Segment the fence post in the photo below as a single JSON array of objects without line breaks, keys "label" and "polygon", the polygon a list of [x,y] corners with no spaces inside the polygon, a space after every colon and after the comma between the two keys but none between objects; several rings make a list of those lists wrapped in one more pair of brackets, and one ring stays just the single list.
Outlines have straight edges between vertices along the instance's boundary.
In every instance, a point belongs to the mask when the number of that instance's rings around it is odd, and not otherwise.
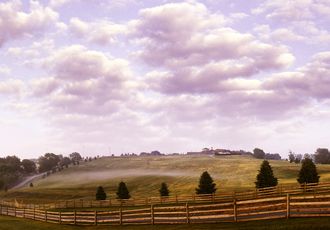
[{"label": "fence post", "polygon": [[189,205],[187,201],[186,206],[186,223],[189,224],[190,223],[189,210]]},{"label": "fence post", "polygon": [[305,181],[304,186],[304,188],[303,189],[305,194],[307,190],[307,183]]},{"label": "fence post", "polygon": [[112,205],[111,202],[111,198],[109,198],[109,207],[113,206]]},{"label": "fence post", "polygon": [[25,208],[23,208],[23,218],[25,218]]},{"label": "fence post", "polygon": [[94,225],[97,225],[97,211],[95,211],[94,214]]},{"label": "fence post", "polygon": [[61,224],[61,211],[59,211],[59,224]]},{"label": "fence post", "polygon": [[150,205],[151,215],[151,224],[154,225],[154,208],[153,204]]},{"label": "fence post", "polygon": [[47,217],[47,209],[45,212],[45,220],[47,223],[48,218]]},{"label": "fence post", "polygon": [[33,220],[35,220],[35,207],[34,205],[33,212]]},{"label": "fence post", "polygon": [[233,201],[233,210],[234,218],[234,222],[237,222],[237,203],[235,198]]},{"label": "fence post", "polygon": [[290,195],[288,192],[287,194],[286,204],[287,208],[287,215],[286,216],[288,220],[290,216]]},{"label": "fence post", "polygon": [[76,225],[76,209],[74,212],[74,225]]},{"label": "fence post", "polygon": [[17,213],[16,215],[16,207],[14,207],[14,215],[16,218]]},{"label": "fence post", "polygon": [[122,225],[122,208],[120,208],[119,211],[119,217],[120,225]]}]

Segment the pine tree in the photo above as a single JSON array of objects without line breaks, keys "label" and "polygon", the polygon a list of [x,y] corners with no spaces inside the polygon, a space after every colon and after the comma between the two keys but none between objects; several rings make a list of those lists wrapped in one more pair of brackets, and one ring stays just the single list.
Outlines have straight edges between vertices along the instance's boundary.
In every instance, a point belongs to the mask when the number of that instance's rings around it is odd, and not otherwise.
[{"label": "pine tree", "polygon": [[197,189],[196,187],[196,194],[211,194],[215,193],[216,189],[216,185],[217,184],[213,183],[213,180],[209,173],[206,171],[204,172],[203,172],[200,178],[199,185]]},{"label": "pine tree", "polygon": [[315,165],[311,159],[309,158],[305,158],[302,162],[302,164],[298,177],[297,181],[301,184],[306,183],[318,183],[319,181],[320,176],[318,176],[318,173]]},{"label": "pine tree", "polygon": [[271,187],[276,186],[278,183],[278,179],[275,177],[274,177],[272,169],[268,161],[266,160],[264,160],[261,165],[259,172],[257,176],[255,184],[256,184],[256,188],[260,188]]},{"label": "pine tree", "polygon": [[160,196],[164,197],[169,196],[169,192],[168,187],[166,183],[162,183],[161,186],[160,191],[159,189],[160,195]]},{"label": "pine tree", "polygon": [[124,182],[120,182],[118,188],[116,195],[117,193],[117,199],[129,199],[131,197],[129,193],[128,189],[125,183]]},{"label": "pine tree", "polygon": [[106,200],[107,195],[106,194],[102,186],[99,186],[97,189],[96,196],[96,200]]}]

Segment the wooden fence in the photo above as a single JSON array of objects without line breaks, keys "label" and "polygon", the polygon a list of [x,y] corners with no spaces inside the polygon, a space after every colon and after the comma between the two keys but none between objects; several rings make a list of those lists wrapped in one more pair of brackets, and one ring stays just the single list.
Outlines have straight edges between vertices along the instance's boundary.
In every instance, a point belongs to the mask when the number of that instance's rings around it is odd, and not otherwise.
[{"label": "wooden fence", "polygon": [[271,219],[298,217],[311,217],[330,216],[330,195],[326,194],[300,195],[288,195],[269,198],[262,198],[250,200],[232,200],[231,202],[195,204],[185,203],[186,204],[157,205],[152,204],[145,208],[133,207],[129,208],[125,207],[121,207],[115,210],[107,211],[67,211],[63,212],[24,208],[19,208],[4,206],[0,206],[0,215],[10,216],[60,224],[85,225],[117,225],[140,224],[182,224],[205,223],[232,222],[250,221],[254,220]]},{"label": "wooden fence", "polygon": [[160,197],[138,198],[134,198],[127,200],[122,200],[112,199],[99,201],[91,200],[72,200],[60,201],[49,204],[21,204],[17,202],[9,201],[0,201],[0,205],[19,208],[42,209],[44,210],[49,209],[63,209],[68,208],[72,209],[83,208],[102,208],[124,206],[137,206],[163,204],[197,203],[201,203],[210,202],[214,203],[219,202],[230,202],[235,199],[237,201],[280,196],[288,194],[294,195],[295,194],[315,194],[330,193],[330,183],[329,183],[309,184],[284,184],[273,187],[258,189],[250,189],[245,191],[235,192],[225,192],[208,195],[190,195],[180,196]]}]

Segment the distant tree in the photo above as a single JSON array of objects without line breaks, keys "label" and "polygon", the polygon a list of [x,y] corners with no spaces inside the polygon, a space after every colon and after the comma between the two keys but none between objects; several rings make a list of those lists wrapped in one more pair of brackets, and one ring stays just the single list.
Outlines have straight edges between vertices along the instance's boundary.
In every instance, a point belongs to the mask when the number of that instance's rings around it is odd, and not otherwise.
[{"label": "distant tree", "polygon": [[161,156],[162,154],[157,150],[155,150],[150,153],[152,156]]},{"label": "distant tree", "polygon": [[54,154],[55,153],[47,153],[43,156],[39,157],[38,161],[39,165],[39,172],[43,172],[50,171],[56,167],[60,161],[60,157],[59,156]]},{"label": "distant tree", "polygon": [[315,165],[311,159],[307,158],[306,158],[302,161],[302,165],[301,168],[299,172],[297,181],[301,184],[306,183],[318,183],[319,181],[320,176],[319,176]]},{"label": "distant tree", "polygon": [[315,162],[321,164],[330,164],[330,153],[328,149],[326,148],[319,148],[316,150],[315,157]]},{"label": "distant tree", "polygon": [[196,188],[196,194],[211,194],[215,193],[217,189],[216,190],[216,185],[217,184],[213,183],[213,180],[209,173],[206,171],[204,171],[201,175],[199,182],[198,188]]},{"label": "distant tree", "polygon": [[27,174],[35,173],[36,171],[36,166],[35,162],[32,161],[27,159],[24,159],[21,163],[23,170],[24,173]]},{"label": "distant tree", "polygon": [[256,188],[260,188],[271,187],[276,186],[278,183],[278,179],[273,175],[273,171],[268,161],[266,160],[264,160],[261,165],[260,168],[259,172],[257,176],[255,184],[256,184]]},{"label": "distant tree", "polygon": [[265,157],[265,153],[262,149],[256,148],[253,150],[253,154],[255,158],[260,159],[264,159]]},{"label": "distant tree", "polygon": [[68,167],[68,164],[69,166],[72,162],[70,158],[68,157],[63,157],[63,159],[61,159],[60,165],[63,166]]},{"label": "distant tree", "polygon": [[72,162],[73,161],[77,161],[75,162],[82,160],[82,158],[80,154],[81,153],[75,152],[74,152],[69,155],[69,156]]},{"label": "distant tree", "polygon": [[265,159],[270,160],[281,160],[281,158],[280,154],[276,153],[266,153],[265,155]]},{"label": "distant tree", "polygon": [[159,191],[160,192],[160,196],[164,197],[169,196],[169,192],[167,184],[163,182],[162,184],[161,182],[161,187]]},{"label": "distant tree", "polygon": [[295,162],[295,154],[291,151],[289,151],[289,156],[288,154],[289,160],[290,164],[291,163]]},{"label": "distant tree", "polygon": [[34,187],[33,183],[31,182],[29,185],[29,187]]},{"label": "distant tree", "polygon": [[96,200],[106,200],[107,195],[106,194],[102,186],[99,186],[97,189],[96,196]]},{"label": "distant tree", "polygon": [[17,172],[21,171],[21,161],[18,157],[14,156],[8,156],[4,159],[5,161],[5,163],[8,171],[6,172]]},{"label": "distant tree", "polygon": [[129,193],[128,189],[126,185],[122,180],[119,184],[118,189],[116,195],[117,193],[117,199],[129,199],[131,197]]},{"label": "distant tree", "polygon": [[302,159],[302,154],[297,154],[296,153],[294,162],[297,164],[301,163]]}]

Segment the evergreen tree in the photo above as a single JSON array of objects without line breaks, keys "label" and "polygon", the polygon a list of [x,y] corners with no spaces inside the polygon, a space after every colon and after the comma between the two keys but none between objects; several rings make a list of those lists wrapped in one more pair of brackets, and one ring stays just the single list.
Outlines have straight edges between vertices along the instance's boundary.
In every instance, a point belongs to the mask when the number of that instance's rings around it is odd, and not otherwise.
[{"label": "evergreen tree", "polygon": [[306,183],[318,183],[319,181],[320,176],[318,176],[317,170],[315,165],[311,159],[309,158],[305,158],[302,162],[302,164],[298,177],[297,181],[301,184]]},{"label": "evergreen tree", "polygon": [[97,189],[96,196],[96,200],[106,200],[107,195],[106,194],[102,186],[99,186]]},{"label": "evergreen tree", "polygon": [[255,184],[256,184],[256,188],[260,188],[271,187],[276,186],[278,183],[278,179],[275,177],[274,177],[272,169],[268,161],[266,160],[264,160],[261,165],[259,172],[257,176]]},{"label": "evergreen tree", "polygon": [[200,178],[199,185],[197,189],[196,187],[196,194],[211,194],[215,193],[216,189],[216,185],[217,184],[213,183],[213,180],[209,173],[206,171],[204,172],[203,172]]},{"label": "evergreen tree", "polygon": [[129,193],[128,189],[125,183],[124,182],[120,182],[118,188],[116,195],[117,193],[117,199],[129,199],[131,197]]},{"label": "evergreen tree", "polygon": [[164,197],[165,196],[169,196],[169,192],[168,187],[166,183],[162,183],[161,186],[160,191],[159,189],[160,195],[160,196]]}]

